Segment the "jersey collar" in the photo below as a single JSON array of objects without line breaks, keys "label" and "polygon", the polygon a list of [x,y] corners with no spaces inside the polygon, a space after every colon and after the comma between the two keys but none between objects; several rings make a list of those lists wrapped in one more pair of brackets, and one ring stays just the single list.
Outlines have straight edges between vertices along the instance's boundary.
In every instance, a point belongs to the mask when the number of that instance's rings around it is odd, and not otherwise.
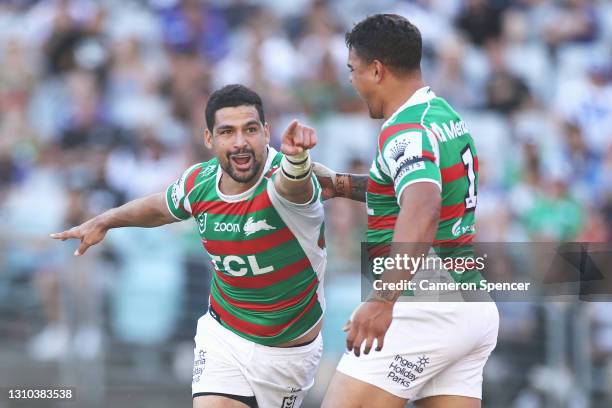
[{"label": "jersey collar", "polygon": [[265,165],[263,170],[257,182],[249,189],[239,194],[233,195],[227,195],[221,192],[219,188],[219,185],[222,174],[222,170],[220,165],[217,170],[215,186],[217,194],[223,201],[230,202],[234,202],[241,201],[251,196],[254,191],[259,185],[264,177],[270,169],[275,156],[276,156],[277,152],[273,147],[269,146],[267,148],[267,157]]},{"label": "jersey collar", "polygon": [[413,93],[406,102],[399,107],[389,118],[382,126],[384,128],[394,121],[397,115],[404,110],[409,107],[429,102],[431,100],[436,97],[436,96],[429,86],[424,86]]}]

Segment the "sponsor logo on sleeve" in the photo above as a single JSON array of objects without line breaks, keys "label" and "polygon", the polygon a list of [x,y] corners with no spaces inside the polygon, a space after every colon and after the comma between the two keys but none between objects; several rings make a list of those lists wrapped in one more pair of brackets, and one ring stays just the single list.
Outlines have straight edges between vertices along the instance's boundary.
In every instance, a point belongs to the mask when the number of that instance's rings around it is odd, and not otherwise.
[{"label": "sponsor logo on sleeve", "polygon": [[180,194],[179,192],[180,188],[178,184],[174,183],[172,186],[171,193],[171,197],[174,208],[178,208],[179,206],[180,198]]},{"label": "sponsor logo on sleeve", "polygon": [[425,169],[425,164],[422,155],[422,136],[420,132],[407,132],[397,136],[389,142],[385,148],[384,153],[385,158],[391,170],[391,174],[395,180],[401,179],[404,175],[409,174],[415,171]]}]

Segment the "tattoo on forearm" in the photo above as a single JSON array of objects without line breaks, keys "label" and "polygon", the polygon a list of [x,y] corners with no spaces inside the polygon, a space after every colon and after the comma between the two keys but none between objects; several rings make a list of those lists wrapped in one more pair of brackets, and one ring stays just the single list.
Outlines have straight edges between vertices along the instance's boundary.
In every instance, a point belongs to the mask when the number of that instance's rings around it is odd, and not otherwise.
[{"label": "tattoo on forearm", "polygon": [[368,300],[388,302],[395,302],[400,296],[402,292],[395,290],[383,289],[381,290],[376,290],[371,293]]},{"label": "tattoo on forearm", "polygon": [[366,198],[367,187],[368,175],[351,175],[352,183],[352,194],[351,198],[354,200],[365,202]]},{"label": "tattoo on forearm", "polygon": [[350,198],[351,192],[351,174],[346,174],[340,173],[336,175],[336,196],[341,197]]},{"label": "tattoo on forearm", "polygon": [[365,202],[366,200],[367,183],[368,177],[367,175],[358,175],[354,174],[338,173],[336,177],[336,196],[348,198],[357,201]]}]

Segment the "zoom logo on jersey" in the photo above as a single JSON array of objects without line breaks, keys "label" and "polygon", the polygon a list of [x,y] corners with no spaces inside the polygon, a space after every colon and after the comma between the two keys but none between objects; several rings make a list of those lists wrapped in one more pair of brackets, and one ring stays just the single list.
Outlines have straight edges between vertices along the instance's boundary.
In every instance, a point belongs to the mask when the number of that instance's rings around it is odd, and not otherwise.
[{"label": "zoom logo on jersey", "polygon": [[240,225],[236,223],[216,222],[214,222],[214,231],[217,232],[241,232]]}]

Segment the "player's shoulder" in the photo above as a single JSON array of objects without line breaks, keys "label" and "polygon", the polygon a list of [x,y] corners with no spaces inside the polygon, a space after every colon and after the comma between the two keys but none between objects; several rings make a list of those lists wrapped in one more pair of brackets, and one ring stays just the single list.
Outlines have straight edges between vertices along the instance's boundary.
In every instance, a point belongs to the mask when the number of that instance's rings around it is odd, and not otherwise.
[{"label": "player's shoulder", "polygon": [[379,137],[379,142],[380,148],[386,142],[398,135],[408,133],[426,135],[430,128],[429,124],[433,121],[443,118],[458,115],[450,105],[442,98],[434,94],[429,87],[424,87],[418,91],[383,124]]},{"label": "player's shoulder", "polygon": [[269,147],[269,154],[272,156],[267,159],[267,163],[264,172],[264,176],[262,182],[267,182],[267,180],[274,179],[276,175],[277,171],[280,167],[282,159],[284,154],[277,150],[272,147]]},{"label": "player's shoulder", "polygon": [[272,155],[272,159],[270,163],[270,167],[272,168],[277,167],[279,166],[284,155],[282,152],[276,150],[271,148],[270,151]]},{"label": "player's shoulder", "polygon": [[413,112],[406,113],[400,112],[400,113],[384,124],[378,136],[378,146],[381,152],[394,140],[400,138],[409,138],[425,136],[427,132],[427,129],[421,121],[421,115]]},{"label": "player's shoulder", "polygon": [[461,116],[447,101],[442,98],[436,98],[436,103],[423,119],[423,124],[435,135],[438,140],[446,145],[446,142],[455,141],[459,141],[463,142],[465,138],[470,139],[471,135],[467,124]]},{"label": "player's shoulder", "polygon": [[219,165],[217,158],[210,159],[211,160],[194,164],[185,170],[179,183],[183,185],[187,194],[197,187],[201,187],[206,181],[213,180]]},{"label": "player's shoulder", "polygon": [[424,135],[428,132],[423,120],[431,108],[431,104],[436,98],[427,87],[425,95],[421,89],[405,104],[396,111],[383,125],[379,134],[378,141],[379,148],[382,150],[386,144],[395,138],[401,135],[407,136]]},{"label": "player's shoulder", "polygon": [[215,157],[210,160],[205,162],[199,163],[198,165],[200,169],[199,176],[205,178],[215,174],[219,166],[219,162],[217,158]]},{"label": "player's shoulder", "polygon": [[428,123],[440,121],[457,120],[461,119],[459,114],[443,97],[437,97],[432,99],[429,107],[423,116],[422,122],[427,126]]}]

